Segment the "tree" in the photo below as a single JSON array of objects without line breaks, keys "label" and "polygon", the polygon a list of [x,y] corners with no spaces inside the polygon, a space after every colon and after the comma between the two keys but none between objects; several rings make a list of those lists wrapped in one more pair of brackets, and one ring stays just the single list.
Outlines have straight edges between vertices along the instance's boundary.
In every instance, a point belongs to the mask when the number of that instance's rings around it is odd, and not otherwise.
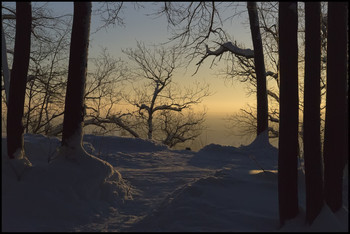
[{"label": "tree", "polygon": [[304,162],[305,168],[306,200],[306,219],[307,223],[311,224],[320,212],[323,205],[323,169],[321,153],[320,124],[320,109],[321,95],[320,90],[321,54],[321,40],[320,35],[321,31],[320,24],[320,2],[305,2],[305,70],[304,93],[304,104],[303,127]]},{"label": "tree", "polygon": [[[27,133],[39,133],[48,134],[55,126],[58,122],[57,119],[63,117],[64,101],[64,97],[62,94],[66,88],[66,79],[68,63],[71,25],[71,15],[54,15],[50,10],[45,3],[33,3],[32,8],[32,21],[30,58],[28,71],[26,92],[24,108],[23,121],[24,131]],[[3,51],[8,56],[10,62],[13,56],[15,22],[16,17],[15,10],[11,5],[2,4],[3,14],[4,37],[6,37],[7,49]],[[3,96],[3,113],[7,112],[5,96]]]},{"label": "tree", "polygon": [[82,147],[83,127],[84,115],[85,111],[84,104],[85,84],[86,80],[87,66],[88,51],[90,27],[91,15],[91,2],[74,2],[74,15],[71,39],[69,65],[67,88],[65,103],[64,119],[63,123],[62,146],[74,149],[77,148]]},{"label": "tree", "polygon": [[348,72],[347,67],[348,62],[347,58],[348,28],[347,24],[348,20],[347,14],[348,6],[348,2],[328,2],[328,37],[327,60],[327,84],[326,107],[326,114],[324,148],[324,183],[325,201],[334,213],[341,208],[342,203],[343,170],[348,153],[347,150],[348,145],[347,136],[348,122],[347,115],[347,89],[348,85],[347,80],[347,76]]},{"label": "tree", "polygon": [[174,112],[167,110],[161,112],[159,120],[160,122],[160,133],[154,137],[164,144],[170,147],[174,147],[175,145],[189,141],[195,140],[201,134],[205,127],[203,125],[205,120],[205,116],[206,112],[195,112],[191,110],[187,111],[179,112]]},{"label": "tree", "polygon": [[286,220],[294,218],[298,213],[298,186],[297,182],[298,176],[297,168],[298,148],[298,113],[299,109],[298,104],[298,55],[297,32],[298,28],[297,7],[297,2],[279,2],[279,46],[280,68],[280,111],[279,134],[278,172],[278,184],[279,212],[280,222],[283,226]]},{"label": "tree", "polygon": [[29,62],[31,35],[31,3],[25,2],[16,2],[16,29],[15,44],[13,64],[12,68],[9,94],[7,118],[7,149],[9,158],[14,159],[21,159],[25,158],[24,152],[23,133],[23,125],[22,121],[24,106],[26,85]]},{"label": "tree", "polygon": [[[152,50],[146,48],[144,44],[138,42],[136,50],[128,49],[123,51],[131,60],[135,62],[137,66],[133,69],[135,77],[142,78],[148,82],[142,84],[142,88],[135,88],[133,98],[127,97],[129,103],[136,107],[140,123],[139,128],[145,126],[146,135],[148,139],[154,139],[155,132],[159,130],[158,125],[162,126],[160,130],[162,131],[164,137],[161,141],[169,145],[173,145],[175,138],[182,139],[180,142],[184,142],[193,139],[193,135],[188,135],[185,137],[184,131],[190,133],[189,126],[196,128],[201,122],[204,115],[199,118],[186,118],[185,123],[183,122],[187,128],[179,128],[175,131],[170,129],[173,124],[168,122],[177,120],[171,113],[182,112],[201,102],[203,98],[209,95],[208,86],[201,86],[198,84],[193,88],[186,88],[182,91],[174,87],[173,74],[175,69],[180,66],[180,54],[175,47],[168,49],[163,47]],[[161,136],[158,133],[157,137]]]},{"label": "tree", "polygon": [[[221,56],[223,53],[228,51],[237,56],[239,60],[254,58],[256,69],[254,69],[257,77],[257,107],[258,111],[257,122],[257,136],[259,134],[268,128],[268,107],[266,85],[266,76],[263,51],[259,27],[259,20],[256,5],[256,3],[249,2],[247,6],[249,15],[254,51],[249,49],[243,49],[237,46],[237,44],[227,41],[220,43],[216,42],[221,46],[216,50],[212,52],[206,44],[206,51],[201,60],[197,64],[197,68],[196,73],[204,60],[210,55]],[[199,3],[195,9],[191,9],[192,5],[197,5],[192,3],[185,9],[188,9],[189,15],[187,15],[189,22],[184,33],[178,35],[174,38],[181,38],[182,41],[186,41],[186,46],[191,45],[195,43],[193,55],[197,53],[196,51],[202,43],[208,39],[211,34],[218,34],[221,40],[227,39],[225,32],[222,31],[223,28],[215,27],[215,16],[220,19],[216,3]],[[182,18],[182,20],[178,20],[176,16],[182,16],[170,5],[163,10],[168,15],[168,20],[174,25],[177,21],[182,22],[186,17]],[[199,30],[201,33],[194,39],[192,43],[188,42],[188,39],[184,40],[192,33],[190,27],[192,23],[192,16],[196,20],[198,20]],[[210,15],[211,17],[208,22],[197,18],[200,14],[206,18]],[[207,32],[207,36],[202,36],[202,31]],[[206,9],[202,11],[197,9]]]},{"label": "tree", "polygon": [[[67,83],[70,37],[72,25],[71,20],[73,15],[54,15],[45,4],[35,3],[32,9],[33,21],[31,51],[26,93],[26,98],[24,108],[24,124],[25,132],[58,136],[62,134],[63,126],[62,122],[64,111],[64,93],[66,89]],[[104,50],[100,57],[90,59],[93,63],[94,70],[88,73],[86,83],[85,104],[87,113],[84,122],[84,128],[89,126],[89,130],[103,134],[117,130],[124,129],[132,134],[133,123],[129,121],[131,113],[122,113],[114,108],[121,99],[121,82],[129,77],[125,73],[126,67],[124,62],[113,58],[107,54]],[[113,12],[118,9],[121,10],[122,4],[118,3],[105,3],[94,12],[102,17],[106,27],[115,21],[119,24],[123,24],[122,20],[119,16],[119,11]],[[9,44],[7,51],[11,58],[13,51],[11,48],[13,41],[12,35],[16,25],[13,22],[16,18],[15,10],[9,5],[2,5],[5,30],[5,34]],[[3,105],[3,113],[7,112],[6,105]],[[6,104],[5,94],[1,100]],[[113,17],[113,19],[106,21],[108,17]],[[103,109],[108,109],[107,113]]]},{"label": "tree", "polygon": [[[227,122],[227,127],[230,131],[230,133],[236,136],[245,137],[252,136],[256,137],[257,125],[257,112],[256,107],[249,104],[247,104],[241,108],[235,113],[229,116],[225,119]],[[268,119],[269,121],[268,134],[269,138],[278,138],[279,134],[278,130],[279,120],[279,112],[271,108],[269,111]]]},{"label": "tree", "polygon": [[[278,3],[274,2],[261,2],[258,7],[261,34],[264,51],[266,71],[266,77],[268,81],[267,91],[268,99],[269,137],[274,138],[278,137],[279,107],[279,68],[278,45]],[[227,67],[221,72],[228,81],[237,81],[245,83],[246,93],[249,95],[256,95],[257,87],[257,80],[255,74],[255,67],[251,60],[241,56],[233,56],[226,59]],[[321,28],[321,58],[321,84],[320,88],[321,96],[321,137],[323,137],[324,127],[326,79],[326,46],[327,38],[326,39],[327,30],[326,9],[328,4],[322,1],[321,6],[322,21]],[[233,126],[238,125],[242,125],[239,131],[231,131],[235,135],[245,135],[246,130],[250,135],[253,125],[250,124],[257,120],[256,107],[244,107],[228,118],[228,124]],[[303,2],[298,7],[298,19],[300,20],[298,24],[299,54],[299,70],[304,71],[304,34],[305,30],[304,21],[304,14]],[[303,110],[303,100],[304,88],[303,75],[301,72],[299,75],[299,106],[301,113]],[[300,119],[299,128],[300,138],[303,138],[302,129],[302,119]],[[256,132],[256,124],[254,124]],[[244,48],[244,45],[239,46]]]},{"label": "tree", "polygon": [[263,49],[260,32],[259,23],[258,13],[257,11],[256,2],[247,2],[247,5],[249,16],[250,25],[253,43],[254,51],[254,60],[257,84],[257,135],[258,135],[268,129],[268,104],[266,86],[266,74],[265,69]]},{"label": "tree", "polygon": [[126,81],[133,82],[130,75],[130,71],[127,65],[123,60],[114,58],[108,54],[106,49],[103,49],[99,57],[91,59],[95,68],[93,72],[89,73],[88,72],[85,96],[86,115],[84,122],[84,127],[91,126],[95,127],[93,131],[96,133],[103,134],[117,130],[126,131],[133,136],[138,138],[140,136],[132,129],[137,128],[131,120],[132,113],[128,112],[123,113],[122,111],[115,108],[123,99],[122,89],[125,88],[124,83]]}]

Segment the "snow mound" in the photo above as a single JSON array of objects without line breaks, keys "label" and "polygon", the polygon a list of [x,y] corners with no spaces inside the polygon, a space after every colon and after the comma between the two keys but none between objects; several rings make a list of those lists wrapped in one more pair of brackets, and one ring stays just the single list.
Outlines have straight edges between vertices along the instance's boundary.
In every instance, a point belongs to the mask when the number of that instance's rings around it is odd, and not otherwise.
[{"label": "snow mound", "polygon": [[[273,176],[263,173],[257,175],[266,183],[254,182],[254,187],[250,182],[255,181],[256,174],[241,176],[237,172],[235,168],[218,170],[215,175],[199,179],[193,183],[189,183],[182,187],[176,190],[166,198],[158,209],[137,224],[132,231],[151,231],[168,232],[215,231],[219,230],[224,232],[237,231],[267,231],[276,230],[278,226],[278,220],[277,175]],[[264,209],[260,204],[270,204],[270,210]],[[263,192],[266,196],[260,196]]]},{"label": "snow mound", "polygon": [[[165,198],[161,205],[137,224],[132,231],[169,231],[173,232],[190,231],[222,231],[226,232],[237,231],[266,231],[277,230],[279,225],[278,211],[277,162],[278,153],[277,149],[269,144],[267,136],[261,135],[248,146],[235,147],[212,144],[206,146],[196,153],[188,162],[192,166],[211,168],[221,168],[213,175],[198,179],[179,188]],[[263,208],[262,204],[268,204],[269,210]]]},{"label": "snow mound", "polygon": [[[32,164],[18,179],[7,156],[6,139],[2,138],[2,225],[2,231],[66,231],[107,216],[111,212],[116,212],[123,205],[124,201],[132,199],[132,190],[123,179],[120,173],[113,168],[110,164],[87,153],[83,149],[70,152],[63,148],[57,149],[60,141],[56,138],[50,138],[40,135],[30,135],[25,136],[25,151]],[[60,156],[71,153],[78,154],[78,160],[69,160]],[[54,151],[59,157],[53,159]],[[52,227],[61,228],[53,230]]]},{"label": "snow mound", "polygon": [[230,146],[223,146],[215,144],[211,144],[204,147],[200,150],[189,160],[189,164],[194,166],[201,167],[206,167],[218,169],[226,165],[233,164],[239,160],[242,160],[242,156],[240,150],[237,148]]},{"label": "snow mound", "polygon": [[238,148],[231,146],[224,146],[215,144],[211,144],[204,147],[193,156],[189,163],[194,166],[201,167],[205,167],[218,169],[224,166],[243,165],[252,165],[249,161],[254,161],[255,165],[264,170],[273,170],[277,169],[278,161],[278,149],[271,145],[268,140],[267,132],[263,132],[249,145],[245,146],[241,146]]},{"label": "snow mound", "polygon": [[165,145],[159,144],[153,141],[136,138],[132,138],[113,136],[98,136],[89,134],[85,134],[83,138],[83,142],[89,142],[93,148],[96,154],[107,154],[119,152],[154,152],[159,151],[166,150],[169,148]]},{"label": "snow mound", "polygon": [[31,162],[38,162],[36,163],[45,162],[45,163],[49,162],[52,157],[55,153],[57,148],[59,147],[61,143],[59,139],[56,137],[50,137],[39,134],[32,134],[26,133],[28,134],[24,134],[24,143],[25,153],[28,158]]}]

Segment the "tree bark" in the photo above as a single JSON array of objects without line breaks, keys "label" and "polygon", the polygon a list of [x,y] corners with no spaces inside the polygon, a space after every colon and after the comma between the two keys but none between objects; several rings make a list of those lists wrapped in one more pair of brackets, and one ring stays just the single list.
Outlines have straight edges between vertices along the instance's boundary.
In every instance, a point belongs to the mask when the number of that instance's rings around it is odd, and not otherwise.
[{"label": "tree bark", "polygon": [[63,125],[62,146],[67,146],[71,148],[81,147],[81,144],[83,136],[84,104],[85,83],[86,79],[89,38],[91,15],[91,2],[74,2],[74,13],[72,30],[70,50],[69,68],[68,75],[67,90],[65,100],[65,108]]},{"label": "tree bark", "polygon": [[326,111],[324,150],[324,159],[325,201],[334,213],[342,207],[343,170],[348,153],[347,129],[348,129],[347,120],[347,111],[348,107],[347,102],[347,60],[347,56],[348,50],[347,46],[348,40],[348,28],[347,24],[348,20],[347,16],[348,2],[328,2],[328,29],[327,62],[327,78]]},{"label": "tree bark", "polygon": [[257,135],[268,129],[268,104],[266,86],[266,74],[265,69],[263,49],[260,31],[259,24],[258,12],[257,11],[256,2],[247,2],[247,6],[249,15],[250,25],[253,43],[254,51],[254,58],[255,68],[257,80]]},{"label": "tree bark", "polygon": [[304,98],[303,133],[304,147],[305,176],[306,192],[306,219],[307,223],[311,224],[320,212],[323,205],[323,169],[321,153],[320,124],[320,113],[321,95],[320,89],[321,53],[321,34],[320,21],[321,19],[320,2],[305,2],[305,63]]},{"label": "tree bark", "polygon": [[286,220],[294,218],[298,213],[298,186],[297,182],[298,176],[297,168],[298,150],[298,68],[298,55],[297,32],[298,27],[297,6],[297,2],[279,2],[279,46],[280,68],[280,112],[279,135],[278,175],[279,214],[280,222],[283,226]]},{"label": "tree bark", "polygon": [[[22,121],[24,106],[26,86],[30,55],[31,31],[31,2],[16,2],[16,26],[15,45],[13,63],[11,75],[8,105],[7,120],[7,149],[9,158],[23,157],[22,151],[24,150],[23,135],[23,131],[24,129]],[[19,154],[18,149],[21,153]]]}]

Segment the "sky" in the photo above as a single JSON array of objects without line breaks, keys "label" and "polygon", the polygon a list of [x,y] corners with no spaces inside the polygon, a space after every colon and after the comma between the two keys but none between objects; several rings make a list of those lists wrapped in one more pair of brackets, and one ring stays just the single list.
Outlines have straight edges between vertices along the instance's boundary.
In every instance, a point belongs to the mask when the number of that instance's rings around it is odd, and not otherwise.
[{"label": "sky", "polygon": [[[145,15],[153,13],[159,8],[159,5],[155,5],[151,2],[142,2],[143,8],[135,9],[133,2],[126,2],[121,16],[124,22],[124,26],[112,26],[105,30],[103,29],[94,34],[90,34],[90,40],[89,57],[97,57],[103,47],[107,48],[110,55],[117,57],[128,58],[122,53],[122,49],[131,48],[135,48],[137,40],[143,42],[147,45],[162,43],[166,42],[171,35],[167,27],[168,25],[165,17],[156,18],[152,16]],[[196,68],[194,64],[200,60],[198,57],[188,68],[187,72],[183,69],[178,71],[174,77],[175,81],[182,84],[189,84],[196,80],[210,84],[210,89],[213,95],[206,98],[203,102],[207,109],[209,114],[222,114],[220,115],[230,114],[237,110],[246,103],[255,103],[255,97],[248,97],[245,92],[242,84],[235,82],[234,83],[226,81],[223,77],[219,77],[218,73],[222,67],[209,68],[211,61],[209,57],[201,67],[196,75],[192,76]],[[245,44],[247,48],[252,48],[252,42],[249,28],[242,23],[247,20],[248,14],[247,12],[240,17],[235,18],[234,22],[225,24],[229,30],[229,34],[234,36],[236,41]],[[50,2],[48,6],[58,13],[73,13],[73,3],[69,2]],[[101,25],[99,16],[92,16],[91,32],[94,32],[97,27]],[[93,3],[93,10],[100,5]],[[241,2],[242,9],[245,9],[245,3]],[[226,11],[224,15],[231,14]]]}]

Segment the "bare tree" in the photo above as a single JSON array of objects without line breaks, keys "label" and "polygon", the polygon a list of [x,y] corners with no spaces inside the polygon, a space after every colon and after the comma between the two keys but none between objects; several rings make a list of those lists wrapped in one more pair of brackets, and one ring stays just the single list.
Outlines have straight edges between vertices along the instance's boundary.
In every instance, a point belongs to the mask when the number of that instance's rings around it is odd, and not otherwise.
[{"label": "bare tree", "polygon": [[[27,84],[27,88],[24,115],[24,124],[25,132],[29,133],[39,133],[51,135],[61,135],[63,130],[62,118],[64,113],[64,93],[66,89],[67,83],[66,77],[68,73],[67,67],[68,63],[71,28],[71,15],[66,15],[54,16],[47,6],[47,4],[36,4],[33,8],[33,19],[35,26],[32,32],[32,46]],[[108,55],[105,48],[99,58],[90,58],[94,66],[90,73],[87,75],[86,92],[84,96],[86,100],[86,107],[87,115],[84,121],[84,126],[95,126],[94,132],[98,131],[101,135],[116,130],[124,129],[136,136],[131,128],[132,124],[129,120],[131,113],[123,113],[114,110],[121,96],[120,93],[122,88],[117,89],[116,84],[127,78],[125,64],[121,60],[117,60]],[[11,35],[14,28],[13,19],[16,19],[15,11],[10,6],[4,6],[5,15],[6,37],[10,39],[10,46],[13,44]],[[101,17],[106,17],[106,10],[112,15],[112,10],[116,8],[119,3],[105,3],[102,7],[95,10],[94,14],[100,14]],[[13,56],[13,49],[8,49],[8,55]],[[118,15],[115,22],[122,20]],[[100,29],[108,26],[110,24],[106,24],[99,28]],[[108,111],[103,111],[105,107]]]},{"label": "bare tree", "polygon": [[[268,110],[269,128],[269,137],[272,138],[278,137],[279,107],[279,89],[280,85],[279,80],[278,35],[277,19],[278,8],[275,2],[262,2],[258,8],[261,32],[262,40],[265,54],[266,68],[266,74],[268,82],[267,93],[269,106]],[[251,59],[241,56],[234,55],[226,59],[227,65],[226,69],[222,71],[223,76],[230,81],[235,81],[244,82],[247,95],[255,95],[257,90],[257,80],[255,74],[255,66]],[[321,75],[320,80],[321,84],[320,88],[321,96],[321,137],[323,136],[324,126],[325,107],[326,69],[326,61],[327,23],[325,19],[326,13],[326,3],[321,3]],[[233,126],[242,123],[256,121],[256,107],[252,108],[244,108],[228,118],[228,121],[234,121],[228,124]],[[299,48],[300,53],[298,61],[300,70],[303,71],[304,61],[303,55],[304,47],[304,33],[305,31],[303,22],[304,18],[303,12],[304,12],[303,4],[299,4],[298,13],[299,22],[298,37],[300,39]],[[300,96],[299,108],[302,113],[304,106],[303,101],[304,89],[303,74],[299,74],[299,88]],[[240,134],[246,130],[249,133],[252,125],[243,125],[241,130],[237,133]],[[302,120],[300,118],[299,129],[301,138],[303,137]],[[243,121],[244,118],[249,118],[251,121]],[[244,48],[244,45],[239,45],[239,47]],[[232,134],[236,134],[237,132],[232,132]]]},{"label": "bare tree", "polygon": [[68,27],[67,30],[63,32],[60,39],[57,44],[50,44],[51,50],[45,58],[51,62],[49,63],[44,62],[35,64],[28,79],[27,86],[27,95],[28,101],[26,107],[27,111],[25,115],[26,121],[26,132],[39,133],[48,134],[55,125],[55,120],[63,116],[64,102],[64,98],[62,95],[66,87],[66,81],[63,77],[67,74],[67,70],[65,66],[68,61],[68,57],[63,53],[66,49],[68,45],[67,38],[69,36]]},{"label": "bare tree", "polygon": [[[257,112],[256,107],[248,104],[241,108],[234,114],[230,115],[226,118],[228,131],[230,132],[234,132],[234,134],[242,137],[251,135],[254,136],[256,135],[257,123]],[[279,111],[274,108],[275,107],[270,107],[268,114],[269,126],[268,128],[269,138],[278,138],[279,134],[278,130],[279,120]],[[239,129],[235,128],[239,125]]]},{"label": "bare tree", "polygon": [[281,225],[284,225],[285,221],[294,218],[299,213],[298,198],[298,182],[297,161],[299,152],[298,141],[298,117],[299,113],[298,102],[298,46],[297,35],[298,23],[297,2],[279,2],[279,45],[280,67],[280,113],[279,132],[278,175],[279,216]]},{"label": "bare tree", "polygon": [[[214,55],[214,59],[219,56],[228,51],[238,57],[250,58],[254,58],[256,68],[252,71],[257,73],[257,104],[258,108],[257,127],[257,134],[259,134],[268,128],[268,110],[266,88],[266,78],[263,51],[259,28],[259,21],[256,3],[248,3],[248,10],[251,28],[254,50],[239,48],[236,43],[229,41],[225,31],[222,28],[222,22],[219,9],[223,3],[211,2],[192,2],[188,3],[178,3],[180,4],[165,3],[164,8],[158,13],[167,15],[169,24],[173,27],[174,34],[173,40],[179,39],[182,46],[188,47],[193,52],[190,52],[191,59],[202,54],[201,60],[197,64],[197,68],[196,73],[203,62],[208,56]],[[215,50],[210,50],[206,43],[212,35],[220,42],[216,42],[220,47]],[[205,53],[199,51],[205,45]],[[232,7],[232,3],[228,6]],[[182,27],[177,25],[183,25]],[[180,28],[180,30],[175,30]]]},{"label": "bare tree", "polygon": [[[208,86],[203,86],[197,85],[193,88],[186,88],[182,91],[173,86],[173,73],[176,68],[180,66],[179,60],[180,56],[175,47],[169,49],[163,48],[156,48],[153,50],[147,49],[144,44],[138,42],[136,50],[130,49],[124,50],[123,52],[128,55],[131,60],[135,62],[137,66],[134,70],[134,76],[142,78],[148,82],[140,89],[134,88],[135,94],[133,98],[128,97],[127,99],[129,103],[136,107],[140,120],[145,124],[146,134],[148,139],[154,139],[154,133],[157,129],[155,125],[158,117],[162,115],[164,128],[169,127],[170,112],[180,112],[191,107],[192,106],[200,103],[204,97],[209,96],[209,90]],[[192,139],[192,136],[188,136],[186,140]],[[187,121],[193,122],[193,120],[189,118]],[[168,139],[163,142],[170,142]],[[198,125],[201,121],[197,121]],[[192,126],[196,127],[194,123]],[[166,130],[162,128],[163,132]],[[182,142],[186,141],[184,138]]]},{"label": "bare tree", "polygon": [[266,86],[266,76],[264,58],[263,48],[261,38],[259,25],[259,21],[257,9],[256,2],[248,2],[247,5],[249,15],[250,25],[253,43],[254,51],[254,62],[257,80],[257,135],[258,135],[268,129],[268,104]]},{"label": "bare tree", "polygon": [[157,15],[165,15],[168,21],[169,26],[173,35],[170,39],[173,41],[179,41],[180,45],[186,48],[190,56],[190,60],[194,59],[203,54],[203,48],[206,42],[207,42],[214,37],[221,42],[227,39],[225,31],[222,28],[222,20],[219,11],[219,7],[227,7],[224,2],[211,2],[164,2],[164,4],[156,14]]},{"label": "bare tree", "polygon": [[177,144],[195,140],[202,132],[205,128],[204,124],[205,118],[205,111],[196,113],[192,110],[181,112],[174,112],[167,110],[161,112],[159,120],[160,124],[160,133],[154,138],[160,141],[164,144],[173,147]]},{"label": "bare tree", "polygon": [[[71,24],[70,23],[70,15],[65,15],[55,16],[47,7],[45,3],[34,3],[32,9],[32,19],[33,25],[31,31],[31,46],[30,59],[27,79],[25,104],[24,107],[24,132],[41,133],[47,134],[58,123],[57,119],[63,116],[64,98],[61,94],[64,92],[66,85],[65,77],[67,72],[69,41]],[[15,27],[14,21],[17,17],[13,8],[4,4],[2,5],[3,11],[4,37],[6,37],[8,58],[11,61],[13,54],[13,34]],[[6,104],[5,98],[1,101]],[[8,111],[4,107],[3,112]]]},{"label": "bare tree", "polygon": [[324,182],[325,201],[334,213],[342,207],[343,183],[343,171],[348,155],[348,115],[347,91],[348,83],[348,47],[348,2],[328,2],[328,36],[327,59],[327,95],[326,100],[327,104],[326,111],[325,136],[324,143]]},{"label": "bare tree", "polygon": [[[71,27],[71,15],[54,16],[45,3],[41,4],[36,3],[33,7],[33,22],[34,26],[32,32],[32,46],[27,84],[27,88],[24,115],[24,124],[25,132],[36,133],[40,133],[52,135],[61,135],[63,128],[62,120],[64,105],[64,98],[63,94],[67,85],[66,77],[68,73],[67,67],[68,61]],[[86,100],[86,106],[87,116],[84,122],[84,126],[96,126],[92,131],[104,134],[116,130],[125,130],[135,137],[139,136],[132,130],[133,124],[129,120],[132,113],[122,113],[115,108],[120,100],[120,89],[116,89],[116,84],[127,77],[125,74],[125,64],[120,60],[116,60],[110,56],[104,51],[99,59],[91,59],[95,66],[94,71],[89,73],[87,79],[87,93],[83,96]],[[113,10],[118,9],[122,9],[123,4],[115,3],[102,3],[102,7],[100,7],[93,12],[106,19],[116,13],[117,15],[113,21],[123,26],[122,18],[118,15],[122,12]],[[9,6],[3,4],[6,32],[6,37],[9,38],[10,48],[12,44],[12,32],[14,28],[13,20],[16,19],[15,11]],[[14,50],[8,49],[7,51],[11,58]],[[99,29],[108,27],[112,21],[108,23],[99,28]],[[3,113],[6,113],[6,108],[3,108]],[[104,107],[109,111],[103,111]]]},{"label": "bare tree", "polygon": [[[279,68],[278,51],[278,41],[277,18],[278,8],[276,3],[261,3],[256,8],[259,15],[258,19],[261,32],[261,40],[264,51],[263,55],[265,63],[265,71],[266,81],[268,81],[269,87],[266,83],[266,93],[268,101],[268,112],[267,116],[268,120],[268,125],[269,137],[272,138],[278,137],[279,105],[279,79],[278,72]],[[247,95],[257,95],[258,85],[257,73],[255,63],[249,58],[232,54],[226,58],[226,70],[222,71],[223,76],[228,80],[241,82],[245,84]],[[253,125],[247,124],[257,120],[257,107],[241,108],[238,112],[227,118],[229,121],[234,121],[228,124],[233,126],[242,123],[242,127],[238,134],[244,133],[244,131],[251,132]],[[244,121],[242,120],[249,117],[249,121]],[[244,48],[244,44],[240,44],[239,47]],[[257,124],[254,125],[257,132]]]},{"label": "bare tree", "polygon": [[110,25],[114,26],[117,24],[121,26],[125,25],[123,18],[122,19],[121,14],[125,4],[124,2],[99,2],[100,7],[99,5],[95,10],[93,10],[92,14],[95,15],[99,16],[103,24],[96,29],[94,33],[104,28],[108,28]]},{"label": "bare tree", "polygon": [[304,93],[303,137],[305,172],[306,198],[306,221],[311,224],[320,212],[323,206],[323,169],[321,153],[320,124],[320,104],[321,100],[320,85],[321,61],[321,25],[320,2],[305,2],[305,70]]},{"label": "bare tree", "polygon": [[9,94],[7,118],[7,152],[10,159],[23,160],[24,163],[30,165],[24,154],[23,129],[23,125],[22,121],[24,106],[26,85],[29,62],[31,35],[31,3],[23,2],[16,2],[16,24],[15,49],[13,65],[11,76]]},{"label": "bare tree", "polygon": [[[27,81],[26,98],[24,110],[24,128],[26,133],[39,133],[49,135],[61,135],[63,128],[62,120],[63,120],[65,96],[61,94],[66,91],[68,69],[69,49],[71,29],[71,15],[63,15],[55,16],[45,4],[40,4],[36,3],[33,7],[33,21],[35,26],[32,30],[32,47]],[[121,113],[121,111],[116,111],[116,106],[121,98],[120,94],[122,87],[117,88],[117,84],[122,85],[122,81],[129,77],[125,74],[126,68],[124,61],[113,59],[104,49],[99,58],[91,58],[93,65],[91,71],[87,76],[86,91],[84,97],[86,100],[86,110],[87,114],[84,124],[94,131],[103,134],[114,131],[124,129],[134,136],[138,135],[132,130],[133,124],[128,120],[132,113]],[[15,24],[13,22],[16,18],[15,11],[9,6],[3,5],[3,15],[5,19],[5,35],[9,42],[9,46],[7,52],[10,56],[10,60],[13,54],[12,43],[12,36]],[[108,8],[110,10],[114,9],[111,4],[106,4],[94,11],[95,14],[100,13]],[[3,107],[3,113],[7,112],[5,104]],[[104,108],[110,111],[104,111]],[[5,103],[4,95],[3,102]]]},{"label": "bare tree", "polygon": [[122,101],[122,90],[126,81],[131,81],[130,72],[125,62],[120,59],[116,59],[109,55],[106,49],[103,49],[99,57],[92,59],[93,64],[95,68],[93,72],[88,73],[85,96],[86,116],[84,122],[84,126],[96,126],[94,131],[103,134],[117,130],[125,130],[133,136],[138,137],[140,136],[133,130],[134,124],[129,120],[133,113],[118,111],[118,105]]},{"label": "bare tree", "polygon": [[68,76],[67,91],[66,95],[64,116],[62,140],[62,146],[74,149],[77,148],[82,147],[83,129],[83,124],[85,112],[84,103],[85,86],[87,69],[87,63],[89,39],[91,15],[91,2],[76,2],[74,5],[74,14],[72,32],[70,50],[70,55]]}]

